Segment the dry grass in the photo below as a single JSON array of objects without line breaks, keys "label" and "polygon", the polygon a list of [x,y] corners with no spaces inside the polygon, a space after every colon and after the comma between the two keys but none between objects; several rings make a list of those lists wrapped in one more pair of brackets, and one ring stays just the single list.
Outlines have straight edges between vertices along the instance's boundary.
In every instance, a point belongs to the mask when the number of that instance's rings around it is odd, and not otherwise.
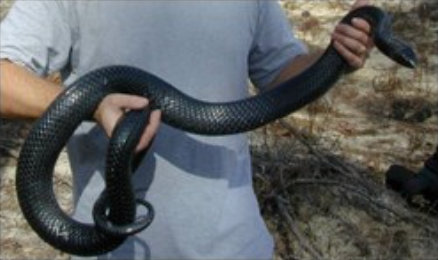
[{"label": "dry grass", "polygon": [[[417,204],[409,205],[397,195],[384,187],[384,172],[391,163],[402,163],[413,169],[418,169],[437,144],[438,122],[438,95],[436,74],[438,66],[437,35],[438,27],[436,1],[404,0],[385,1],[373,0],[377,4],[394,12],[395,29],[416,46],[420,59],[420,67],[413,72],[395,65],[377,51],[373,52],[365,68],[345,78],[328,95],[304,109],[282,120],[251,133],[254,176],[254,181],[263,214],[276,242],[276,259],[435,259],[438,253],[438,220],[432,206],[418,197]],[[18,149],[28,124],[1,120],[0,132],[0,259],[66,259],[68,256],[52,249],[41,241],[29,228],[23,219],[16,202],[14,184],[14,168]],[[352,1],[340,0],[317,1],[299,0],[281,1],[299,36],[307,42],[311,49],[324,47],[328,41],[327,36],[337,21],[348,9]],[[60,199],[65,207],[69,207],[71,184],[66,159],[62,157],[59,163],[62,167],[55,169],[55,181]],[[0,15],[4,15],[11,0],[2,0],[0,4]]]},{"label": "dry grass", "polygon": [[[438,252],[438,222],[433,208],[419,197],[415,205],[409,205],[397,195],[384,187],[384,172],[391,163],[400,163],[417,170],[437,144],[438,123],[437,80],[437,36],[436,3],[415,1],[373,1],[394,12],[394,28],[416,47],[420,60],[420,67],[414,71],[409,71],[394,64],[375,51],[364,69],[347,77],[325,97],[286,119],[253,133],[253,147],[255,183],[264,216],[275,236],[277,248],[276,259],[435,259]],[[282,1],[300,36],[315,49],[327,45],[327,36],[337,21],[348,8],[352,1],[292,1]],[[420,19],[418,15],[430,15]]]}]

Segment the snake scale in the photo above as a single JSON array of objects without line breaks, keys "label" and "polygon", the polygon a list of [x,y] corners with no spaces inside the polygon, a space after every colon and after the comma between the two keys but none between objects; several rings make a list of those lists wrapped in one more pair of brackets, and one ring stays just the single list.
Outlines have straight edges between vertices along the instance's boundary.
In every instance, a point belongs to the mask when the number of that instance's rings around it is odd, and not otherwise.
[{"label": "snake scale", "polygon": [[[101,254],[115,249],[125,240],[128,234],[136,232],[139,228],[117,233],[117,226],[130,225],[135,221],[136,203],[131,190],[129,178],[122,181],[114,180],[113,173],[106,172],[107,187],[96,211],[95,217],[105,213],[104,201],[109,200],[111,226],[106,228],[102,225],[81,223],[71,218],[59,208],[53,190],[53,169],[59,154],[74,131],[81,122],[91,118],[100,101],[109,93],[128,93],[147,97],[152,100],[156,108],[162,109],[162,119],[164,123],[189,132],[206,135],[224,135],[249,131],[291,113],[318,98],[332,87],[339,77],[350,70],[349,65],[330,44],[317,62],[300,74],[265,92],[243,100],[221,103],[209,103],[194,99],[181,92],[163,80],[147,72],[129,66],[113,66],[101,68],[86,74],[71,85],[58,97],[32,128],[22,148],[17,169],[16,184],[19,204],[26,219],[39,236],[53,247],[72,254],[87,256]],[[368,21],[372,27],[372,36],[376,45],[380,51],[393,60],[404,66],[413,68],[416,63],[416,56],[411,47],[392,35],[390,16],[377,7],[368,6],[351,11],[340,22],[351,24],[352,17],[359,17]],[[136,127],[140,133],[146,121],[146,112],[132,112],[120,125],[120,135],[130,142],[135,143],[137,133],[129,132],[131,128]],[[127,152],[118,144],[123,138],[115,142],[116,151],[107,160],[107,164],[116,164],[108,168],[124,171],[122,167],[129,167],[129,160],[132,152]]]}]

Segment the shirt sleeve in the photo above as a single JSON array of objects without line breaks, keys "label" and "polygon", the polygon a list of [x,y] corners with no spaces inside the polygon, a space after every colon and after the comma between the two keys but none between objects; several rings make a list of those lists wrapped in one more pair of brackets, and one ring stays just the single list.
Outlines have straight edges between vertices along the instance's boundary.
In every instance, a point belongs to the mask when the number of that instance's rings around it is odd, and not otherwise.
[{"label": "shirt sleeve", "polygon": [[268,86],[277,76],[286,65],[297,56],[302,54],[307,53],[307,49],[303,43],[293,35],[292,28],[281,7],[276,1],[259,1],[259,10],[258,19],[255,31],[253,43],[249,56],[249,75],[252,82],[255,86],[262,89]]},{"label": "shirt sleeve", "polygon": [[42,1],[35,1],[17,0],[13,5],[5,18],[0,25],[0,58],[9,60],[18,64],[22,65],[40,75],[45,76],[55,71],[59,71],[67,64],[71,45],[71,35],[66,12],[65,7],[61,1],[52,0]]}]

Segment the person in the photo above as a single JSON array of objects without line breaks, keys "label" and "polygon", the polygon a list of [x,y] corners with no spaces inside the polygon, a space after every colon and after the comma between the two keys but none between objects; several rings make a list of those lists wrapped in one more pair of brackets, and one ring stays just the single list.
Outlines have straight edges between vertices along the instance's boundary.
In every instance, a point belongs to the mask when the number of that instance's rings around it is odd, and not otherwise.
[{"label": "person", "polygon": [[414,195],[422,195],[425,199],[429,201],[434,208],[438,209],[438,147],[437,145],[435,152],[425,160],[422,168],[416,173],[401,165],[395,164],[390,166],[386,173],[386,186],[398,192],[409,200],[413,198]]},{"label": "person", "polygon": [[[248,96],[248,78],[262,91],[299,73],[315,61],[323,52],[308,53],[306,48],[294,35],[280,5],[275,1],[24,1],[17,0],[1,25],[1,94],[0,111],[2,117],[27,118],[38,118],[62,90],[62,86],[43,80],[44,76],[57,71],[61,73],[63,86],[67,86],[88,72],[107,65],[124,64],[137,67],[157,75],[194,98],[215,102],[241,99]],[[155,135],[149,151],[133,177],[136,195],[150,201],[155,207],[156,217],[147,229],[131,237],[117,249],[96,258],[107,259],[269,259],[273,257],[273,240],[262,219],[252,185],[248,140],[244,134],[227,136],[209,137],[187,133],[164,124],[160,125],[161,113],[155,110],[136,150],[144,149]],[[147,106],[148,100],[141,97],[113,93],[102,100],[93,117],[101,128],[92,123],[82,123],[67,144],[73,176],[74,212],[73,217],[79,221],[92,223],[91,215],[93,204],[104,186],[102,171],[104,163],[105,145],[117,121],[126,109],[137,109]],[[362,68],[372,44],[370,37],[370,26],[365,20],[355,19],[351,25],[338,24],[332,35],[335,47],[353,68]],[[369,4],[369,0],[356,0],[352,8]]]}]

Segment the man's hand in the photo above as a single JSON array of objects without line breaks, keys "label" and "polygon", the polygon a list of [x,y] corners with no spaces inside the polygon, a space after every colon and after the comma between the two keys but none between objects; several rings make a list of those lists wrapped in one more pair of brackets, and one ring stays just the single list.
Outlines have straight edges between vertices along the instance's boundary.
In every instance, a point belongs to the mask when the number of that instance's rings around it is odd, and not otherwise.
[{"label": "man's hand", "polygon": [[[117,123],[126,110],[140,109],[145,108],[148,104],[148,100],[145,98],[137,96],[124,94],[110,94],[102,100],[94,114],[94,117],[99,124],[103,127],[108,137],[110,137]],[[157,110],[151,112],[149,123],[146,128],[136,148],[136,153],[144,149],[148,146],[155,135],[157,133],[161,117],[161,111]]]},{"label": "man's hand", "polygon": [[[337,25],[332,35],[334,46],[337,50],[347,61],[353,68],[359,68],[363,67],[368,56],[369,51],[374,47],[374,43],[370,37],[371,28],[368,22],[362,19],[354,18],[352,21],[352,25],[340,24]],[[358,0],[353,4],[352,9],[355,9],[364,6],[371,4],[369,0]]]},{"label": "man's hand", "polygon": [[[337,50],[347,61],[353,68],[361,68],[364,64],[369,52],[375,45],[370,37],[371,26],[364,19],[353,19],[353,26],[340,24],[336,27],[332,35],[334,46]],[[301,55],[297,57],[287,65],[270,85],[271,88],[297,75],[305,70],[319,59],[324,52],[321,49],[313,53],[305,55]],[[354,9],[370,4],[370,0],[357,0],[352,7]]]}]

